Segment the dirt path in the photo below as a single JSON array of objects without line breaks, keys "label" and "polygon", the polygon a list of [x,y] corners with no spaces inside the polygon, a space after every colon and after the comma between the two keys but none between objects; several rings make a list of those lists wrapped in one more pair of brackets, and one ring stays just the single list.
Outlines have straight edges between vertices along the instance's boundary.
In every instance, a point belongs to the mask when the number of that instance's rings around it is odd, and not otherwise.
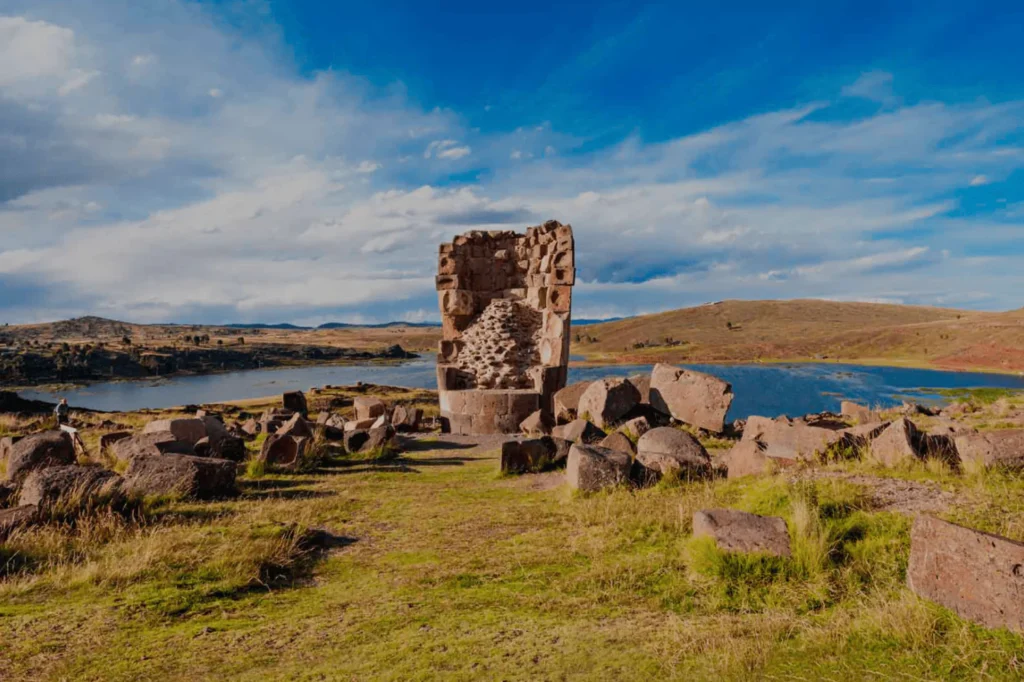
[{"label": "dirt path", "polygon": [[831,471],[812,471],[802,473],[801,478],[820,479],[839,479],[864,487],[870,495],[873,507],[879,511],[889,511],[907,514],[926,513],[940,513],[948,511],[950,507],[966,504],[967,500],[960,495],[944,490],[936,483],[898,479]]}]

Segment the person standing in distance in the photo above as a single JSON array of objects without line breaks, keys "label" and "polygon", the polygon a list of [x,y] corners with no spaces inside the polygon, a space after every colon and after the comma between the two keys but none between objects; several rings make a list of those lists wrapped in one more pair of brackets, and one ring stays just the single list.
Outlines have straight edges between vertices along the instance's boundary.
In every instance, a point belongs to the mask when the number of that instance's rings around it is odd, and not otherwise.
[{"label": "person standing in distance", "polygon": [[70,409],[66,398],[61,398],[59,402],[54,409],[54,413],[56,417],[58,426],[64,425],[68,423]]}]

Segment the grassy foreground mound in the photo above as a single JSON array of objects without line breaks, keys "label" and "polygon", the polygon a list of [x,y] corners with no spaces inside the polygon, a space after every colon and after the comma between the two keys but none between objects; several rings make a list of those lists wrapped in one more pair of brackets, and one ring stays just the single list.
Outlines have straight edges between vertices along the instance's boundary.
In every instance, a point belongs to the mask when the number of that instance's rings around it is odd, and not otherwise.
[{"label": "grassy foreground mound", "polygon": [[[768,478],[677,484],[583,496],[569,494],[560,472],[500,478],[495,447],[450,444],[441,437],[418,442],[400,460],[388,463],[336,460],[311,473],[243,479],[241,497],[211,504],[156,500],[130,518],[111,514],[19,531],[0,547],[0,680],[522,679],[728,679],[1019,679],[1024,672],[1024,640],[1017,634],[982,629],[914,596],[904,587],[910,517],[879,504],[869,482],[901,477],[907,485],[932,486],[948,503],[941,516],[1024,540],[1024,481],[993,472],[959,477],[932,465],[899,472],[831,467],[810,477],[791,472]],[[793,559],[727,555],[690,537],[692,513],[712,505],[786,517],[793,540]]]}]

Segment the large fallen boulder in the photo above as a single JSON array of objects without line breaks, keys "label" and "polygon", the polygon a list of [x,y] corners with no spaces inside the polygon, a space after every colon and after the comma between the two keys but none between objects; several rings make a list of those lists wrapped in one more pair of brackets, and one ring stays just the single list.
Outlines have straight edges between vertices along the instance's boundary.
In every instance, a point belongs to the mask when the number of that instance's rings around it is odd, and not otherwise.
[{"label": "large fallen boulder", "polygon": [[955,446],[961,463],[973,463],[985,466],[1016,470],[1024,470],[1024,429],[1003,429],[993,431],[961,433],[955,436]]},{"label": "large fallen boulder", "polygon": [[383,457],[390,457],[397,454],[393,446],[395,435],[395,430],[389,423],[384,425],[358,430],[346,431],[344,443],[346,451],[352,454],[373,454]]},{"label": "large fallen boulder", "polygon": [[185,441],[180,441],[170,431],[158,432],[140,433],[114,442],[109,451],[117,461],[126,463],[137,457],[150,456],[158,456],[166,454],[193,454],[195,445]]},{"label": "large fallen boulder", "polygon": [[308,421],[300,413],[296,413],[276,431],[276,435],[289,436],[300,438],[308,438],[313,436],[313,430]]},{"label": "large fallen boulder", "polygon": [[[757,440],[765,445],[764,455],[776,460],[783,466],[802,461],[811,461],[827,456],[831,449],[842,446],[847,435],[843,429],[828,428],[823,426],[812,426],[801,420],[793,420],[783,417],[774,420],[758,416],[752,416],[747,420],[742,437],[742,441]],[[847,443],[852,446],[855,442],[851,439]]]},{"label": "large fallen boulder", "polygon": [[76,460],[73,442],[69,434],[62,431],[47,431],[22,438],[9,447],[6,466],[6,480],[21,483],[29,473],[36,470],[54,466],[74,464]]},{"label": "large fallen boulder", "polygon": [[897,466],[906,462],[917,460],[921,457],[924,436],[909,419],[902,417],[889,425],[884,431],[871,441],[871,456],[878,462],[888,467]]},{"label": "large fallen boulder", "polygon": [[647,432],[638,440],[636,457],[637,469],[636,474],[642,484],[652,483],[662,476],[671,474],[683,479],[703,478],[711,473],[711,459],[703,445],[690,433],[671,427],[658,427]]},{"label": "large fallen boulder", "polygon": [[651,425],[646,417],[641,416],[628,420],[619,426],[618,431],[625,434],[632,439],[635,440],[645,434],[651,427]]},{"label": "large fallen boulder", "polygon": [[305,437],[297,437],[285,434],[277,433],[268,436],[261,447],[260,460],[272,466],[282,468],[294,468],[300,464],[305,454],[309,439]]},{"label": "large fallen boulder", "polygon": [[598,443],[598,446],[630,454],[631,456],[635,454],[636,449],[632,441],[625,435],[621,432],[616,431],[610,434]]},{"label": "large fallen boulder", "polygon": [[720,550],[736,552],[756,552],[776,556],[791,557],[790,538],[785,520],[779,517],[768,517],[730,509],[707,509],[695,512],[693,518],[693,537],[711,537]]},{"label": "large fallen boulder", "polygon": [[356,420],[374,419],[385,414],[387,410],[384,402],[378,398],[370,396],[356,396],[353,402],[355,410]]},{"label": "large fallen boulder", "polygon": [[209,499],[233,495],[236,491],[237,464],[231,461],[217,458],[207,458],[184,455],[166,455],[154,457],[139,457],[131,460],[124,476],[124,490],[130,494],[151,495],[179,495],[186,498]]},{"label": "large fallen boulder", "polygon": [[651,376],[650,403],[652,407],[685,423],[716,433],[723,432],[725,418],[733,399],[732,389],[730,384],[713,376],[660,363],[653,368]]},{"label": "large fallen boulder", "polygon": [[18,505],[35,505],[40,509],[69,511],[91,509],[96,507],[113,505],[123,500],[122,477],[111,471],[99,467],[91,466],[66,465],[48,468],[34,471],[27,476],[22,485]]},{"label": "large fallen boulder", "polygon": [[180,419],[163,419],[150,422],[143,429],[142,433],[163,433],[168,432],[172,434],[176,440],[186,442],[193,446],[201,439],[208,436],[206,423],[203,418],[182,418]]},{"label": "large fallen boulder", "polygon": [[577,418],[578,414],[578,405],[581,397],[589,386],[591,382],[579,382],[569,385],[556,392],[553,397],[553,409],[556,423],[567,423]]},{"label": "large fallen boulder", "polygon": [[559,448],[552,437],[546,436],[541,438],[507,441],[502,444],[500,465],[502,473],[534,473],[541,472],[554,467]]},{"label": "large fallen boulder", "polygon": [[733,479],[745,476],[767,474],[772,472],[774,467],[773,460],[765,454],[767,449],[764,443],[754,439],[741,441],[733,446],[722,458],[722,462],[727,470],[727,478]]},{"label": "large fallen boulder", "polygon": [[586,492],[592,492],[628,483],[632,459],[629,454],[592,445],[574,444],[570,449],[567,462],[566,475],[569,486],[574,489]]},{"label": "large fallen boulder", "polygon": [[911,550],[907,573],[908,586],[916,594],[948,608],[962,617],[990,628],[1004,627],[1024,633],[1024,590],[1021,586],[1024,574],[1024,543],[966,528],[925,515],[919,515],[914,521],[911,533]]},{"label": "large fallen boulder", "polygon": [[581,418],[590,420],[598,427],[603,429],[618,422],[639,403],[640,395],[635,386],[626,379],[622,378],[606,378],[591,383],[580,397],[577,406],[577,414]]},{"label": "large fallen boulder", "polygon": [[392,426],[399,432],[414,432],[418,430],[420,422],[422,418],[422,409],[413,407],[400,405],[395,407],[392,413],[391,420]]},{"label": "large fallen boulder", "polygon": [[640,398],[640,404],[650,404],[651,378],[651,374],[639,374],[628,377],[628,380],[637,388]]},{"label": "large fallen boulder", "polygon": [[308,408],[307,401],[303,392],[298,391],[285,392],[282,396],[282,402],[284,408],[304,415],[308,415]]},{"label": "large fallen boulder", "polygon": [[552,429],[552,436],[574,443],[596,443],[603,439],[607,434],[589,421],[582,419],[577,419],[569,423],[557,426]]}]

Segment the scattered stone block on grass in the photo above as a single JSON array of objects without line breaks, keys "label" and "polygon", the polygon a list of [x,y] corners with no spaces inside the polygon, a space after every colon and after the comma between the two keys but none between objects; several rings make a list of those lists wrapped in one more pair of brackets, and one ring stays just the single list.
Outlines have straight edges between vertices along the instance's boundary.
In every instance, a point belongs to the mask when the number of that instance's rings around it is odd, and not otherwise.
[{"label": "scattered stone block on grass", "polygon": [[537,473],[553,467],[558,453],[558,447],[552,438],[546,436],[541,438],[507,441],[502,444],[501,457],[501,471],[505,473]]},{"label": "scattered stone block on grass", "polygon": [[74,464],[76,460],[73,442],[69,434],[62,431],[48,431],[25,437],[12,444],[9,448],[6,466],[6,480],[20,483],[33,471],[53,466]]},{"label": "scattered stone block on grass", "polygon": [[73,508],[87,509],[100,505],[114,504],[123,499],[122,484],[122,477],[111,471],[95,466],[86,467],[75,465],[67,465],[48,468],[34,471],[27,477],[22,485],[18,505],[35,505],[41,509],[45,508],[66,507],[69,512]]},{"label": "scattered stone block on grass", "polygon": [[236,491],[237,464],[228,460],[181,455],[165,455],[163,456],[139,457],[132,459],[124,475],[124,490],[131,494],[154,495],[179,495],[186,498],[211,499],[233,495]]},{"label": "scattered stone block on grass", "polygon": [[690,479],[708,476],[711,472],[711,459],[703,445],[690,433],[671,427],[658,427],[647,432],[638,440],[636,461],[638,481],[645,484],[657,481],[661,476],[673,474],[683,479]]},{"label": "scattered stone block on grass", "polygon": [[884,431],[871,441],[871,454],[874,459],[885,466],[892,467],[918,459],[920,455],[919,448],[921,447],[922,435],[911,421],[903,417],[890,424]]},{"label": "scattered stone block on grass", "polygon": [[386,413],[386,406],[384,402],[378,398],[370,396],[357,396],[354,400],[354,406],[357,421],[361,421],[371,419],[375,420]]},{"label": "scattered stone block on grass", "polygon": [[304,394],[300,391],[292,391],[283,393],[282,399],[284,408],[304,415],[308,414],[308,405]]},{"label": "scattered stone block on grass", "polygon": [[422,409],[399,405],[392,412],[391,422],[397,432],[414,432],[418,430],[420,422],[422,418]]},{"label": "scattered stone block on grass", "polygon": [[727,478],[732,479],[753,475],[764,475],[772,472],[774,467],[773,460],[766,455],[766,446],[758,440],[751,439],[741,441],[732,447],[722,458],[722,463],[727,467]]},{"label": "scattered stone block on grass", "polygon": [[280,433],[276,433],[267,437],[261,448],[260,459],[267,464],[275,467],[284,468],[295,467],[303,458],[309,441],[308,437],[296,436]]},{"label": "scattered stone block on grass", "polygon": [[636,387],[625,378],[606,378],[591,383],[580,397],[577,408],[577,413],[580,418],[589,419],[599,428],[603,429],[619,421],[639,403],[640,395]]},{"label": "scattered stone block on grass", "polygon": [[1003,627],[1024,633],[1024,543],[967,528],[925,515],[919,515],[914,521],[911,533],[911,552],[907,573],[908,585],[912,591],[955,612],[961,617],[991,628]]},{"label": "scattered stone block on grass", "polygon": [[660,363],[652,369],[650,395],[650,403],[652,407],[681,421],[714,433],[721,433],[724,428],[724,420],[733,399],[732,385],[713,376]]},{"label": "scattered stone block on grass", "polygon": [[569,487],[586,492],[592,492],[620,485],[628,482],[632,459],[629,454],[596,446],[576,443],[570,448],[567,464],[566,475]]},{"label": "scattered stone block on grass", "polygon": [[961,433],[955,436],[955,446],[961,463],[974,463],[989,467],[995,467],[1016,470],[1024,470],[1024,429],[1002,429],[993,431]]},{"label": "scattered stone block on grass", "polygon": [[750,553],[757,552],[783,557],[791,557],[790,538],[785,520],[779,517],[768,517],[730,509],[708,509],[695,512],[693,518],[693,537],[711,537],[720,549],[727,551]]},{"label": "scattered stone block on grass", "polygon": [[206,422],[201,418],[184,418],[182,419],[163,419],[150,422],[143,428],[142,433],[171,433],[176,440],[186,442],[193,446],[201,439],[208,436]]}]

